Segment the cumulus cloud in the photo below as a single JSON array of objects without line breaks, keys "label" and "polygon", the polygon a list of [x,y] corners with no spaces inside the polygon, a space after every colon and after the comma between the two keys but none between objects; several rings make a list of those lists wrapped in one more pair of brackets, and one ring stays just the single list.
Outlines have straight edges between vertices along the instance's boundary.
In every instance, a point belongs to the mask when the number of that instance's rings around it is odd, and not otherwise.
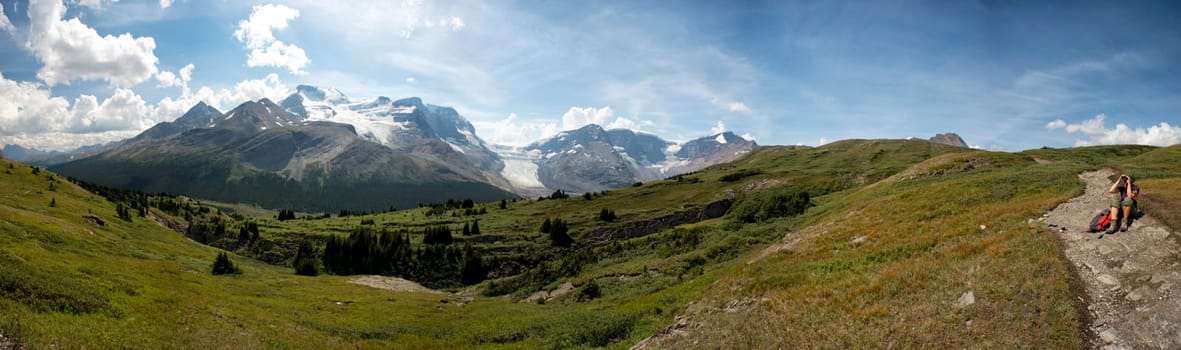
[{"label": "cumulus cloud", "polygon": [[170,7],[172,5],[173,1],[171,0],[160,0],[159,3],[159,4],[162,9],[166,9]]},{"label": "cumulus cloud", "polygon": [[231,88],[214,89],[205,86],[191,90],[188,85],[196,67],[190,63],[176,72],[161,72],[154,77],[163,85],[182,87],[180,96],[163,98],[152,106],[131,89],[116,88],[113,95],[102,100],[92,95],[82,94],[71,102],[65,98],[53,96],[48,88],[40,83],[9,80],[0,73],[0,144],[14,144],[46,150],[68,150],[82,146],[109,142],[134,136],[159,122],[175,120],[195,104],[203,101],[223,111],[230,109],[246,101],[267,98],[276,101],[290,94],[290,90],[274,72],[260,79],[240,81]]},{"label": "cumulus cloud", "polygon": [[1165,122],[1146,128],[1134,128],[1122,123],[1117,123],[1114,128],[1108,129],[1104,124],[1106,117],[1103,113],[1093,118],[1076,124],[1070,124],[1061,119],[1048,122],[1045,127],[1049,130],[1055,130],[1062,129],[1071,134],[1079,133],[1088,138],[1084,140],[1076,140],[1076,146],[1123,144],[1136,144],[1162,146],[1167,146],[1181,143],[1181,127],[1171,125]]},{"label": "cumulus cloud", "polygon": [[732,112],[750,112],[751,110],[745,103],[741,102],[731,102],[727,104],[727,109]]},{"label": "cumulus cloud", "polygon": [[[21,82],[9,80],[0,73],[0,143],[15,143],[42,149],[63,150],[93,143],[79,143],[85,140],[101,139],[93,134],[110,135],[135,134],[155,123],[148,118],[150,109],[141,97],[129,89],[117,88],[112,96],[100,102],[96,96],[84,94],[75,99],[72,106],[65,98],[52,96],[49,91],[36,82]],[[76,138],[72,135],[83,135]]]},{"label": "cumulus cloud", "polygon": [[154,55],[155,43],[152,37],[134,37],[127,32],[118,36],[101,36],[77,18],[63,20],[66,6],[59,0],[49,1],[34,1],[29,4],[28,13],[30,20],[29,32],[25,45],[44,65],[37,73],[37,77],[51,86],[69,82],[76,79],[89,80],[107,80],[113,87],[129,87],[152,78],[157,71],[158,58]]},{"label": "cumulus cloud", "polygon": [[217,90],[204,86],[192,91],[188,90],[187,83],[189,79],[184,76],[191,77],[192,69],[182,69],[180,75],[185,84],[181,95],[176,98],[164,97],[157,103],[152,112],[153,118],[158,121],[173,121],[194,105],[202,101],[223,111],[231,109],[244,102],[267,98],[277,102],[291,93],[291,89],[283,83],[274,72],[261,79],[245,80],[237,83],[233,88]]},{"label": "cumulus cloud", "polygon": [[561,129],[557,123],[549,120],[522,120],[516,113],[511,113],[504,119],[490,122],[474,121],[473,124],[479,131],[482,138],[493,144],[517,147],[521,147],[544,138],[557,134]]},{"label": "cumulus cloud", "polygon": [[569,130],[576,129],[589,124],[596,124],[606,129],[615,129],[620,128],[637,130],[646,126],[654,125],[652,121],[639,120],[639,121],[615,115],[614,111],[609,106],[601,108],[587,107],[572,107],[562,115],[562,126],[564,130]]},{"label": "cumulus cloud", "polygon": [[717,121],[717,122],[716,126],[711,128],[711,135],[713,135],[723,133],[727,131],[727,129],[725,125],[722,121]]},{"label": "cumulus cloud", "polygon": [[88,133],[126,130],[135,131],[147,129],[155,123],[148,119],[149,108],[141,97],[131,90],[118,88],[112,96],[99,103],[96,97],[91,95],[81,95],[75,100],[72,112],[65,131],[76,133]]},{"label": "cumulus cloud", "polygon": [[416,81],[417,80],[413,77],[406,77],[405,80],[406,83],[415,83]]},{"label": "cumulus cloud", "polygon": [[247,65],[251,67],[267,66],[284,67],[294,74],[303,74],[302,68],[310,64],[310,60],[303,49],[293,44],[287,44],[279,40],[274,36],[274,32],[284,30],[290,21],[300,16],[299,10],[282,5],[268,4],[254,6],[249,18],[239,22],[237,30],[233,34],[236,39],[245,44],[249,50]]}]

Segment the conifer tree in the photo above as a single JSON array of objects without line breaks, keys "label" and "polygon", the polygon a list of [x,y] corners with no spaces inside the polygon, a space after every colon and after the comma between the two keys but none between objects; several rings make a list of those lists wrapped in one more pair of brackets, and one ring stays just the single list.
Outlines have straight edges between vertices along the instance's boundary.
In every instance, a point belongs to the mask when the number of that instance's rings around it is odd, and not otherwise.
[{"label": "conifer tree", "polygon": [[480,235],[480,229],[478,224],[478,220],[475,220],[472,225],[471,230],[471,234],[474,235]]},{"label": "conifer tree", "polygon": [[216,258],[212,266],[212,275],[233,274],[241,274],[240,268],[236,267],[225,252],[220,252]]}]

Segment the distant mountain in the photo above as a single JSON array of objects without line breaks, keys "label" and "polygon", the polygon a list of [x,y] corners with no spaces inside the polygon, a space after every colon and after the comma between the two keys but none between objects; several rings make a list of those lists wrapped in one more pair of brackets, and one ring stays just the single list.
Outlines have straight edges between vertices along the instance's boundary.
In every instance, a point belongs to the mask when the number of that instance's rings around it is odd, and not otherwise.
[{"label": "distant mountain", "polygon": [[534,143],[520,149],[501,148],[501,158],[508,160],[505,175],[522,194],[528,195],[559,189],[577,193],[598,191],[626,186],[638,181],[647,181],[699,170],[708,166],[737,159],[755,148],[757,144],[728,132],[705,137],[680,144],[666,141],[656,136],[625,129],[604,130],[599,125],[591,124],[575,130],[562,132],[551,138]]},{"label": "distant mountain", "polygon": [[244,103],[224,114],[200,103],[173,123],[163,123],[112,149],[92,157],[56,166],[54,170],[63,174],[106,185],[155,192],[175,193],[222,201],[252,203],[274,208],[292,208],[311,211],[327,211],[339,209],[383,209],[391,206],[407,207],[454,198],[469,198],[486,201],[512,197],[510,193],[486,183],[470,166],[443,162],[436,155],[454,151],[442,141],[426,142],[409,152],[399,151],[361,137],[353,125],[306,118],[266,99]]},{"label": "distant mountain", "polygon": [[52,168],[57,172],[106,185],[155,192],[168,192],[228,202],[256,203],[267,207],[312,210],[400,208],[458,198],[493,200],[519,195],[532,196],[562,190],[576,193],[606,190],[693,171],[743,156],[758,145],[728,132],[677,144],[656,136],[624,129],[607,130],[592,124],[520,148],[494,147],[482,140],[471,123],[451,107],[428,104],[418,97],[354,99],[335,89],[300,84],[293,93],[277,103],[267,99],[248,101],[225,113],[201,101],[175,120],[158,124],[135,137],[73,155]]},{"label": "distant mountain", "polygon": [[457,171],[505,189],[511,188],[510,183],[500,174],[505,166],[498,154],[490,149],[487,143],[478,137],[472,124],[451,107],[426,104],[419,98],[413,97],[396,100],[383,96],[365,100],[352,100],[337,90],[306,85],[300,85],[293,94],[283,100],[280,104],[285,110],[312,121],[328,121],[353,125],[360,137],[386,146],[396,151],[411,154],[437,163],[464,168]]},{"label": "distant mountain", "polygon": [[937,134],[929,139],[930,142],[954,146],[967,148],[969,147],[963,139],[958,135],[954,133],[941,133]]},{"label": "distant mountain", "polygon": [[20,145],[10,144],[4,146],[1,154],[10,159],[38,166],[47,166],[67,162],[77,158],[95,154],[98,151],[106,148],[110,144],[101,144],[89,145],[66,151],[45,151],[37,149],[21,147]]}]

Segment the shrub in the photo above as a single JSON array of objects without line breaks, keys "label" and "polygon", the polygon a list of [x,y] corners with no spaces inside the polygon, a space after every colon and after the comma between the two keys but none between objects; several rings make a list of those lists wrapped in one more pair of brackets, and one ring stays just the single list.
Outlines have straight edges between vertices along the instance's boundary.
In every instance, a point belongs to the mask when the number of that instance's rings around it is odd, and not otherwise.
[{"label": "shrub", "polygon": [[773,190],[759,193],[745,199],[736,204],[732,212],[733,218],[738,221],[746,223],[763,222],[771,219],[796,215],[804,212],[808,207],[812,206],[808,192],[796,192],[785,190]]},{"label": "shrub", "polygon": [[761,172],[757,170],[749,169],[743,169],[738,171],[724,175],[719,180],[723,182],[734,182],[742,179],[748,177],[756,175],[761,174]]},{"label": "shrub", "polygon": [[233,274],[240,274],[241,272],[239,268],[233,264],[226,252],[220,252],[212,265],[212,275]]},{"label": "shrub", "polygon": [[577,300],[582,301],[587,301],[592,300],[598,298],[602,295],[601,290],[598,284],[593,280],[591,280],[583,286],[580,289]]}]

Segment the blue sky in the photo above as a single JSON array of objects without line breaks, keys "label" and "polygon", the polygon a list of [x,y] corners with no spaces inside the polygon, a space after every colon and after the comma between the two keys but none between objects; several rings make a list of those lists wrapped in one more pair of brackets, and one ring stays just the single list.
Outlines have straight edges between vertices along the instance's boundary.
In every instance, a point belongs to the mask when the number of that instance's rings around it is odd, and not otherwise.
[{"label": "blue sky", "polygon": [[751,1],[729,2],[602,1],[472,2],[398,1],[268,1],[264,2],[161,0],[4,1],[0,35],[0,141],[47,149],[64,149],[131,136],[157,122],[173,120],[194,103],[202,100],[226,110],[248,99],[286,97],[299,83],[336,88],[353,98],[419,96],[429,103],[456,107],[487,141],[518,145],[591,122],[646,131],[673,140],[685,140],[725,130],[756,138],[760,144],[820,144],[841,139],[927,137],[940,132],[956,132],[975,147],[1012,151],[1033,148],[1119,143],[1181,144],[1181,6],[1174,2],[1046,1]]}]

